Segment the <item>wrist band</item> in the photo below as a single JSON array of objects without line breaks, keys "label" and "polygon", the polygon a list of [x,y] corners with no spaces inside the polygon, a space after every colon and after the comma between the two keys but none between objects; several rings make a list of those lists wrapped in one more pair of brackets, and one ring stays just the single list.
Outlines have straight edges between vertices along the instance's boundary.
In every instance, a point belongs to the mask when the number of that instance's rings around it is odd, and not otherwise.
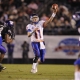
[{"label": "wrist band", "polygon": [[54,13],[52,13],[52,17],[54,18],[56,14]]}]

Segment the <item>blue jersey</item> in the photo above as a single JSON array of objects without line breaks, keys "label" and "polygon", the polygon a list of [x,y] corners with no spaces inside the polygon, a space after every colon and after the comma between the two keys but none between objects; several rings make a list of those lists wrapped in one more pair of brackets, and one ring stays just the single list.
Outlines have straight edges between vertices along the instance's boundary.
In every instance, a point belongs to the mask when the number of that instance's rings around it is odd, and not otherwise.
[{"label": "blue jersey", "polygon": [[80,65],[80,58],[78,59],[74,62],[74,65]]}]

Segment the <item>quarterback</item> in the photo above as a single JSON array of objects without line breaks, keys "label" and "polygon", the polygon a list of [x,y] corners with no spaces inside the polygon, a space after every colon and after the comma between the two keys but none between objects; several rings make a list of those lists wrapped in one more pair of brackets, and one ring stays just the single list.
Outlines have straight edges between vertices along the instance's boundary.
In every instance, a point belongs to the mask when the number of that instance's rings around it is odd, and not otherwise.
[{"label": "quarterback", "polygon": [[43,62],[44,62],[44,57],[46,52],[45,48],[45,44],[43,36],[43,30],[47,25],[49,23],[52,21],[56,14],[58,9],[58,5],[57,4],[53,4],[52,6],[53,12],[51,16],[47,21],[39,20],[39,18],[37,14],[35,14],[35,13],[30,16],[31,23],[26,26],[27,32],[28,37],[31,37],[31,43],[33,51],[35,56],[33,60],[33,63],[31,71],[32,73],[36,73],[37,71],[37,67],[38,63]]}]

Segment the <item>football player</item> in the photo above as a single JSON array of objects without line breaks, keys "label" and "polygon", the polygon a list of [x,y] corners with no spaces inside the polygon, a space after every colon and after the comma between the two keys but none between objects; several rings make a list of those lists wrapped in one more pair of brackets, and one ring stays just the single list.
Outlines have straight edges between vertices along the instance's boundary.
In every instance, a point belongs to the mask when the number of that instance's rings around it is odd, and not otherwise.
[{"label": "football player", "polygon": [[30,17],[31,23],[26,26],[27,32],[28,37],[31,37],[31,43],[33,51],[35,56],[33,60],[33,63],[31,71],[32,73],[36,73],[37,71],[37,64],[40,62],[44,62],[44,58],[45,54],[46,53],[44,40],[43,35],[43,29],[46,28],[47,24],[51,22],[55,16],[57,12],[58,8],[59,7],[55,5],[55,6],[52,7],[54,8],[53,11],[52,15],[47,21],[39,20],[39,16],[36,14],[32,14]]},{"label": "football player", "polygon": [[3,23],[0,23],[0,72],[5,69],[7,68],[5,67],[3,67],[2,64],[1,64],[3,59],[6,52],[6,50],[4,46],[3,47],[2,42],[9,43],[11,43],[13,41],[14,37],[14,32],[13,25],[13,21],[9,21],[9,20]]}]

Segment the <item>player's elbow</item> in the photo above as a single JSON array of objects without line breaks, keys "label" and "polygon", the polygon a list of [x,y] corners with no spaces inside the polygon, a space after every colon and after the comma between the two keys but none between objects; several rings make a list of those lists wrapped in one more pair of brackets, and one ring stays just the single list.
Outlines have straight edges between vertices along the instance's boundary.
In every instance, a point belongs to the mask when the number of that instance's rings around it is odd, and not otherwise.
[{"label": "player's elbow", "polygon": [[43,27],[46,27],[47,26],[47,22],[44,22]]}]

